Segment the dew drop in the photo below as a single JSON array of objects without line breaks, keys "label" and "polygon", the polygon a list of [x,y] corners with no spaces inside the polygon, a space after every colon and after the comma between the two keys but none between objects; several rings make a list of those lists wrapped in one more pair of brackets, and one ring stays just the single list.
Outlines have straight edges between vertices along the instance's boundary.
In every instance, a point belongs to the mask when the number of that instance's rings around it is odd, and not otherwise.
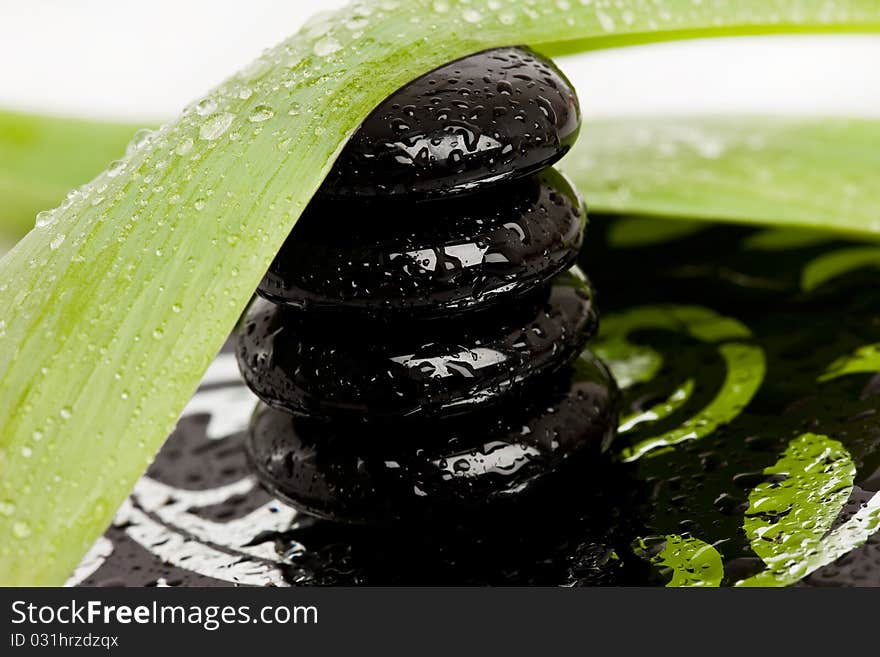
[{"label": "dew drop", "polygon": [[272,118],[275,114],[274,110],[268,105],[263,104],[257,106],[249,116],[249,121],[256,123],[265,121]]},{"label": "dew drop", "polygon": [[351,31],[356,31],[361,30],[367,26],[369,22],[368,18],[362,17],[356,17],[346,21],[345,26]]},{"label": "dew drop", "polygon": [[193,146],[193,141],[191,138],[187,138],[178,145],[175,152],[179,155],[185,155],[190,152]]},{"label": "dew drop", "polygon": [[216,111],[217,107],[216,101],[210,98],[206,98],[198,102],[195,107],[195,112],[200,116],[207,116],[212,113]]},{"label": "dew drop", "polygon": [[56,250],[62,245],[65,240],[65,235],[62,234],[55,237],[50,243],[50,250]]},{"label": "dew drop", "polygon": [[313,50],[315,55],[322,57],[328,56],[342,49],[342,45],[334,37],[329,36],[319,39],[315,44]]},{"label": "dew drop", "polygon": [[144,129],[137,131],[126,148],[126,155],[130,155],[136,151],[150,143],[152,140],[154,135],[154,131],[149,129]]},{"label": "dew drop", "polygon": [[14,514],[16,509],[15,504],[8,500],[0,501],[0,515],[5,516],[10,516]]},{"label": "dew drop", "polygon": [[59,412],[60,417],[64,420],[69,420],[72,416],[72,412],[70,408],[68,407],[63,407]]},{"label": "dew drop", "polygon": [[614,31],[615,27],[615,23],[613,18],[605,12],[599,9],[597,9],[596,15],[601,27],[604,31],[609,32]]},{"label": "dew drop", "polygon": [[481,21],[483,17],[479,11],[472,9],[467,9],[462,12],[462,17],[466,22],[471,23],[477,23]]},{"label": "dew drop", "polygon": [[499,14],[498,18],[501,23],[505,25],[510,25],[515,22],[515,18],[514,14],[508,11],[504,11]]},{"label": "dew drop", "polygon": [[24,458],[29,458],[33,455],[33,451],[32,450],[29,446],[23,446],[21,449],[21,453]]},{"label": "dew drop", "polygon": [[40,212],[36,215],[35,226],[37,228],[43,228],[52,225],[56,220],[56,216],[55,211],[49,210]]},{"label": "dew drop", "polygon": [[117,176],[125,170],[126,164],[125,160],[114,160],[109,166],[107,170],[107,176],[112,178]]},{"label": "dew drop", "polygon": [[201,139],[210,141],[217,139],[227,131],[235,117],[232,113],[225,112],[210,116],[201,127],[199,135]]},{"label": "dew drop", "polygon": [[25,522],[21,521],[18,521],[13,524],[12,529],[13,536],[16,538],[21,539],[27,538],[31,532],[29,525]]}]

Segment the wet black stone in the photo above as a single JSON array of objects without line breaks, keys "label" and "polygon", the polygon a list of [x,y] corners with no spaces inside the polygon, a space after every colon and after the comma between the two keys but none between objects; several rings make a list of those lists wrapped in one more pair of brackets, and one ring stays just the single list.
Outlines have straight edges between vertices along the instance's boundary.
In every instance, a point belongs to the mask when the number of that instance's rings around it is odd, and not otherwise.
[{"label": "wet black stone", "polygon": [[342,152],[319,194],[335,197],[402,195],[438,196],[475,190],[481,186],[530,175],[560,159],[575,142],[580,124],[579,106],[572,86],[552,62],[525,48],[498,48],[454,61],[408,84],[379,105],[363,123]]},{"label": "wet black stone", "polygon": [[253,419],[247,445],[260,480],[270,493],[308,513],[339,521],[376,524],[404,519],[440,519],[449,514],[461,523],[466,515],[509,508],[565,477],[590,477],[590,464],[605,463],[597,457],[607,449],[616,432],[618,390],[607,370],[591,353],[585,351],[572,368],[549,378],[539,394],[527,397],[515,404],[435,422],[400,422],[380,427],[338,422],[321,422],[261,405]]},{"label": "wet black stone", "polygon": [[578,271],[562,273],[531,299],[490,312],[444,320],[401,322],[343,322],[288,309],[257,299],[242,327],[236,354],[247,385],[266,403],[290,411],[329,419],[345,415],[366,419],[390,419],[408,416],[437,417],[467,412],[499,401],[569,363],[598,327],[591,288]]},{"label": "wet black stone", "polygon": [[492,190],[458,199],[418,203],[391,201],[312,202],[270,268],[259,288],[259,293],[270,300],[313,312],[356,311],[386,316],[389,312],[438,317],[465,310],[486,308],[530,292],[573,264],[581,247],[585,217],[582,202],[569,182],[551,168],[539,175],[503,189]]}]

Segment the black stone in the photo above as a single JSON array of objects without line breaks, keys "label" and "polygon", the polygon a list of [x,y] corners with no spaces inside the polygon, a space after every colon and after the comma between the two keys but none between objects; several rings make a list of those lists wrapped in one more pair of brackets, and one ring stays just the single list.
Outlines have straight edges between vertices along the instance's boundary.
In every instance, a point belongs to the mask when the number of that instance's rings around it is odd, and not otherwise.
[{"label": "black stone", "polygon": [[248,438],[248,450],[262,484],[273,495],[308,513],[339,521],[377,524],[405,519],[422,520],[454,516],[458,523],[467,515],[506,509],[569,477],[580,479],[590,476],[590,463],[595,466],[615,435],[619,391],[606,368],[591,354],[584,351],[573,367],[548,378],[540,393],[510,405],[435,422],[399,422],[381,427],[318,421],[262,406],[255,413]]},{"label": "black stone", "polygon": [[368,419],[390,419],[408,416],[437,417],[467,412],[498,401],[571,362],[598,327],[590,286],[577,269],[560,275],[530,299],[490,312],[439,321],[341,323],[337,318],[292,311],[260,299],[256,301],[244,322],[236,353],[247,385],[265,402],[288,411],[331,419],[345,415]]},{"label": "black stone", "polygon": [[354,311],[386,316],[393,312],[441,317],[468,309],[483,309],[499,301],[508,302],[538,287],[573,264],[581,247],[585,217],[582,202],[568,181],[550,168],[543,173],[502,190],[496,189],[458,199],[418,203],[391,201],[312,202],[270,268],[258,290],[266,298],[311,312]]},{"label": "black stone", "polygon": [[580,126],[579,104],[571,84],[552,62],[525,48],[501,48],[475,54],[441,67],[403,87],[379,105],[360,126],[339,157],[319,193],[325,196],[339,197],[396,195],[437,196],[476,190],[483,186],[532,174],[561,158],[574,143]]}]

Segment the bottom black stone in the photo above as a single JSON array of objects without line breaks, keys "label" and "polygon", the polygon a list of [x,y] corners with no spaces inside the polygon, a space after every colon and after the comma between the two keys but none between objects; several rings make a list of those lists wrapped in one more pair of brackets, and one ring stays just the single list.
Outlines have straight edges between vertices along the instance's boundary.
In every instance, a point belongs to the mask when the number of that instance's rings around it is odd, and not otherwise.
[{"label": "bottom black stone", "polygon": [[555,489],[566,478],[581,479],[589,476],[616,433],[619,394],[607,368],[589,352],[584,352],[571,369],[552,378],[542,389],[517,403],[471,415],[428,423],[399,423],[377,426],[312,420],[260,405],[253,419],[248,439],[248,450],[262,484],[275,496],[310,514],[342,522],[380,524],[398,521],[437,521],[447,516],[480,518],[483,514],[514,506],[520,499],[536,497],[552,485]]}]

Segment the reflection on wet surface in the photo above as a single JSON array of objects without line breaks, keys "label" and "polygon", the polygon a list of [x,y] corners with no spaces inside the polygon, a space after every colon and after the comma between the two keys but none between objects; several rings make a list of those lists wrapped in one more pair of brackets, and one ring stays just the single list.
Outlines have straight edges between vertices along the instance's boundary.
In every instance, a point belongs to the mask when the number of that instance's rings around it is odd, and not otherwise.
[{"label": "reflection on wet surface", "polygon": [[600,293],[603,327],[596,349],[609,361],[624,389],[622,419],[626,426],[610,450],[622,458],[586,464],[579,475],[475,526],[464,521],[428,527],[415,523],[382,529],[343,526],[292,512],[256,486],[246,461],[242,433],[250,417],[246,403],[222,405],[217,390],[242,390],[232,370],[219,364],[147,476],[153,483],[140,485],[117,522],[80,570],[78,581],[90,584],[299,584],[546,584],[550,585],[796,583],[818,586],[880,585],[880,374],[876,354],[880,325],[877,263],[844,241],[782,240],[745,228],[716,227],[680,232],[662,243],[631,247],[606,245],[604,222],[596,222],[582,261]]}]

